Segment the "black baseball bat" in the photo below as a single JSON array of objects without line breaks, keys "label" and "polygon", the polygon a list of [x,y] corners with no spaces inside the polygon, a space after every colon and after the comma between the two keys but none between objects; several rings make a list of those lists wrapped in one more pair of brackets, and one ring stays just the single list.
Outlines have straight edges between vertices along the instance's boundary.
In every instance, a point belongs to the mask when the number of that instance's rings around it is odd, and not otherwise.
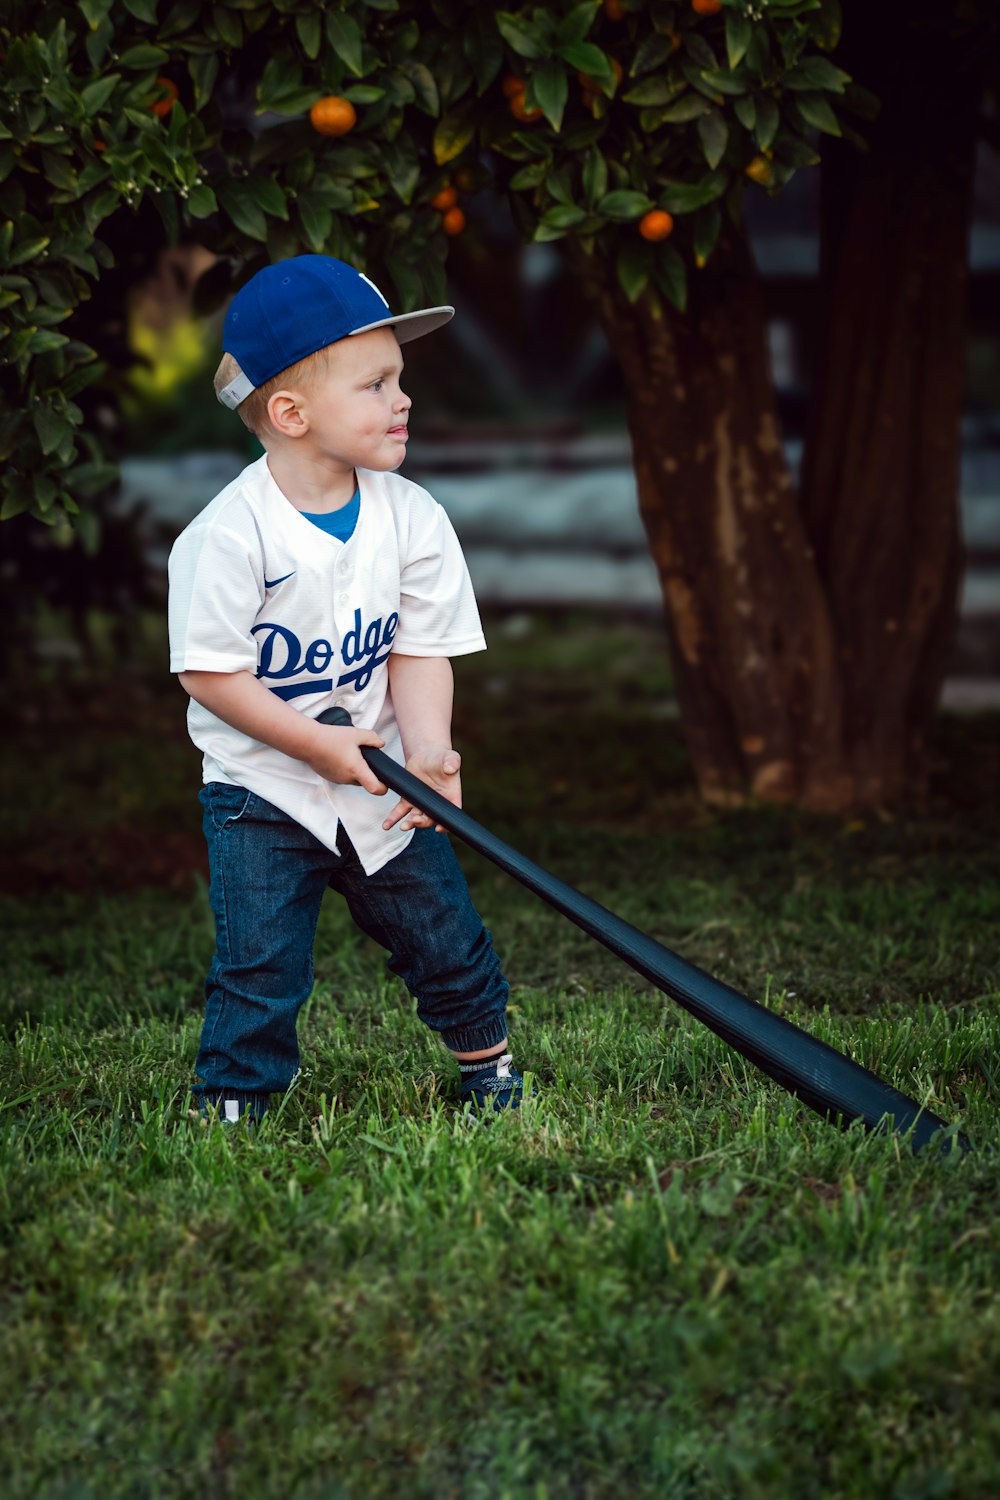
[{"label": "black baseball bat", "polygon": [[[377,748],[361,746],[362,757],[380,781],[515,878],[667,994],[770,1077],[827,1120],[836,1119],[843,1128],[860,1119],[868,1130],[908,1132],[915,1153],[948,1128],[947,1122],[832,1047],[695,966],[517,851]],[[339,707],[320,713],[318,722],[340,727],[352,727],[348,713]],[[953,1140],[963,1153],[971,1150],[971,1143],[960,1131],[942,1143],[946,1151]]]}]

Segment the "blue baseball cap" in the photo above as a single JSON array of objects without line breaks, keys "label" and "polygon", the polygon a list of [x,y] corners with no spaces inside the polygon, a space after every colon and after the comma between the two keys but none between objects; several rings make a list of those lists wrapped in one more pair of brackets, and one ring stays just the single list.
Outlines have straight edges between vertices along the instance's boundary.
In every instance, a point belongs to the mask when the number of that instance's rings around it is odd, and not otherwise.
[{"label": "blue baseball cap", "polygon": [[220,402],[235,410],[254,390],[295,363],[341,339],[382,327],[393,327],[401,344],[433,331],[454,317],[454,307],[446,306],[394,315],[381,292],[370,279],[351,265],[328,256],[310,254],[284,260],[260,270],[235,294],[224,319],[222,347],[238,361],[242,374],[217,392]]}]

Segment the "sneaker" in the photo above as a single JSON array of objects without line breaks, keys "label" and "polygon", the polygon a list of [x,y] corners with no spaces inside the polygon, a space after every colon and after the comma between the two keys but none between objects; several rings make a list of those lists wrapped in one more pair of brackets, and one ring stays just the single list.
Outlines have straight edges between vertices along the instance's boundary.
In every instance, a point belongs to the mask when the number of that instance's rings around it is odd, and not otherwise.
[{"label": "sneaker", "polygon": [[525,1097],[534,1097],[537,1091],[533,1089],[525,1096],[523,1077],[512,1067],[512,1054],[506,1053],[487,1062],[481,1071],[463,1073],[461,1083],[461,1105],[471,1104],[474,1111],[500,1113],[509,1109],[517,1109]]},{"label": "sneaker", "polygon": [[248,1125],[260,1123],[267,1111],[268,1101],[267,1095],[235,1092],[231,1094],[221,1093],[210,1095],[201,1095],[198,1100],[198,1110],[202,1118],[209,1120],[216,1119],[224,1125],[236,1125],[242,1120]]}]

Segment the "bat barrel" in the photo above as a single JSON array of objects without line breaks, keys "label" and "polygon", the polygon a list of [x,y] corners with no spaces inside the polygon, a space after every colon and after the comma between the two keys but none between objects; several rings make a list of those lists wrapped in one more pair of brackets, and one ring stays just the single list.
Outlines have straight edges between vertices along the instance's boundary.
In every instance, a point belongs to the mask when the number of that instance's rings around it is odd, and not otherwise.
[{"label": "bat barrel", "polygon": [[[842,1053],[706,973],[517,851],[377,748],[360,747],[364,760],[382,782],[540,897],[667,994],[778,1083],[825,1118],[838,1119],[844,1127],[860,1118],[869,1130],[909,1132],[914,1152],[929,1144],[948,1123]],[[319,721],[347,726],[351,723],[344,710],[332,709],[319,716]],[[965,1136],[958,1132],[954,1139],[962,1152],[972,1149]]]}]

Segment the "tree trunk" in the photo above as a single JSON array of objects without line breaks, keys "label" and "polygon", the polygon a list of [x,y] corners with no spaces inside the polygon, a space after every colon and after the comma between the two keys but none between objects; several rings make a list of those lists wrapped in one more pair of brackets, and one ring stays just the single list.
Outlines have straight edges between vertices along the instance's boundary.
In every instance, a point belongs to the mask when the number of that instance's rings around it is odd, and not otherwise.
[{"label": "tree trunk", "polygon": [[870,26],[869,5],[848,5],[838,63],[881,98],[880,119],[867,131],[872,150],[863,154],[849,144],[824,142],[821,273],[826,306],[826,331],[818,379],[813,389],[801,484],[803,519],[812,540],[839,647],[845,754],[859,804],[879,804],[896,797],[919,772],[924,744],[948,663],[954,630],[961,561],[958,509],[968,240],[980,83],[971,40],[956,29],[965,1],[913,0],[894,26]]},{"label": "tree trunk", "polygon": [[843,27],[858,51],[843,55],[844,67],[883,99],[869,153],[824,139],[823,283],[828,311],[804,461],[802,501],[796,496],[781,447],[759,282],[746,243],[734,234],[693,279],[691,305],[683,317],[646,295],[632,308],[617,289],[613,268],[575,251],[575,264],[623,371],[642,517],[660,574],[682,723],[701,792],[712,803],[736,802],[747,794],[827,810],[882,806],[902,793],[916,770],[948,662],[961,562],[957,513],[968,231],[980,79],[947,32],[967,0],[914,0],[894,27],[872,26],[864,5],[855,0]]},{"label": "tree trunk", "polygon": [[823,808],[841,806],[849,792],[838,757],[841,736],[835,647],[813,553],[804,531],[780,441],[758,281],[746,245],[735,237],[696,279],[688,312],[682,317],[647,296],[630,308],[599,261],[581,256],[576,263],[623,371],[642,517],[663,585],[667,626],[682,721],[701,792],[712,803],[738,802],[747,794]]}]

